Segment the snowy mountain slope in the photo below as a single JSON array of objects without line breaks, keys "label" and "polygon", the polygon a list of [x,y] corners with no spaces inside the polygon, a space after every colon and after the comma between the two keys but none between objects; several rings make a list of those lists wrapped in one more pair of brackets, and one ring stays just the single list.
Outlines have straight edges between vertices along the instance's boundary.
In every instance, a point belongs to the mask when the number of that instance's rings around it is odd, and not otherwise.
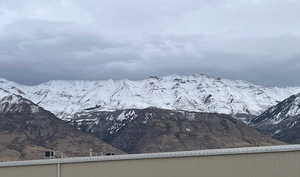
[{"label": "snowy mountain slope", "polygon": [[300,143],[300,94],[295,94],[276,105],[272,107],[267,110],[262,114],[251,121],[250,125],[262,131],[263,132],[283,141],[290,143]]},{"label": "snowy mountain slope", "polygon": [[194,111],[205,112],[213,112],[231,114],[241,113],[258,115],[268,108],[283,100],[293,94],[300,93],[300,88],[268,88],[242,81],[231,80],[216,78],[200,74],[202,75],[182,76],[173,75],[164,77],[151,77],[147,79],[138,81],[122,80],[82,81],[52,81],[34,86],[27,86],[8,81],[4,79],[0,79],[0,98],[13,93],[18,94],[33,101],[35,103],[44,108],[53,112],[59,117],[63,119],[71,119],[75,113],[94,109],[98,111],[110,111],[122,109],[157,107],[165,109]]},{"label": "snowy mountain slope", "polygon": [[14,95],[14,94],[2,98],[1,100],[0,98],[0,112],[3,113],[14,113],[18,112],[19,113],[24,112],[31,113],[35,113],[40,111],[40,107],[37,105],[28,100],[25,99],[18,95]]},{"label": "snowy mountain slope", "polygon": [[278,124],[286,119],[300,115],[300,94],[295,94],[297,95],[293,95],[281,102],[279,104],[272,107],[267,110],[261,115],[256,118],[251,122],[254,124],[259,124],[263,123],[274,124]]}]

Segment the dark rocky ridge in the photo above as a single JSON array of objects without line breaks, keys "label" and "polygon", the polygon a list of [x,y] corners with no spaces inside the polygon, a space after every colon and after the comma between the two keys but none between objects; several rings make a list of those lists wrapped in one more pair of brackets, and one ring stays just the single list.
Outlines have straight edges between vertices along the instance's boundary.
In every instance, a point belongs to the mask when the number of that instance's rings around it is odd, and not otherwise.
[{"label": "dark rocky ridge", "polygon": [[202,113],[182,111],[176,111],[152,108],[146,109],[134,109],[122,110],[111,112],[88,112],[77,114],[73,125],[85,131],[90,132],[116,147],[128,153],[143,153],[154,152],[177,151],[197,150],[204,149],[253,146],[274,145],[282,144],[282,142],[273,139],[260,133],[254,129],[228,115],[211,113]]},{"label": "dark rocky ridge", "polygon": [[56,151],[63,154],[67,157],[74,156],[89,156],[89,149],[93,149],[94,153],[112,152],[118,154],[123,152],[114,147],[91,135],[75,129],[63,121],[57,118],[51,113],[36,105],[28,100],[16,95],[12,95],[4,98],[0,101],[0,160],[19,160],[38,159],[43,158],[43,152],[49,150]]}]

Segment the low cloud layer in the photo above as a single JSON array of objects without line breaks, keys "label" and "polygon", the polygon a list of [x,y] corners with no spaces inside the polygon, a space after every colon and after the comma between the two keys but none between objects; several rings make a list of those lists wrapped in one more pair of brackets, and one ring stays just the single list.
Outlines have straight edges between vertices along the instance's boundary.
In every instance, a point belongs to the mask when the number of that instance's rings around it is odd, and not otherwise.
[{"label": "low cloud layer", "polygon": [[55,79],[77,80],[82,79],[96,80],[113,78],[114,79],[142,79],[151,75],[206,73],[215,76],[247,80],[260,84],[272,86],[300,86],[300,79],[298,79],[300,68],[300,24],[298,20],[300,13],[300,2],[295,0],[242,0],[238,1],[230,0],[191,0],[174,2],[173,0],[122,0],[88,0],[84,1],[70,0],[56,0],[44,2],[33,0],[24,1],[18,0],[12,0],[8,1],[0,0],[0,76],[8,79],[27,84],[35,84]]}]

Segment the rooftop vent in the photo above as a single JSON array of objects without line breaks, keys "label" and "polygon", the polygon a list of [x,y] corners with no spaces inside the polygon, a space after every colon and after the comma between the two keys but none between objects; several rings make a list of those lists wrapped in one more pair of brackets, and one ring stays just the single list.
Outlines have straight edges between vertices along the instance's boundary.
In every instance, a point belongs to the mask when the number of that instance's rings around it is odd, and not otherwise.
[{"label": "rooftop vent", "polygon": [[44,155],[45,158],[48,159],[54,159],[55,157],[55,152],[53,151],[46,151]]}]

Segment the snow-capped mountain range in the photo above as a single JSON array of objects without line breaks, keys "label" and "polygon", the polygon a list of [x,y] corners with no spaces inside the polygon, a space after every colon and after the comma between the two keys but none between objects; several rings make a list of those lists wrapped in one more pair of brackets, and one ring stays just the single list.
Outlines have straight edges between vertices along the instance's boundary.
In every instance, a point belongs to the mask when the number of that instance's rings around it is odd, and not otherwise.
[{"label": "snow-capped mountain range", "polygon": [[265,87],[253,84],[245,81],[222,79],[199,74],[188,76],[180,76],[174,75],[163,77],[151,77],[147,79],[135,81],[129,80],[113,80],[91,81],[52,81],[34,86],[29,86],[23,85],[0,78],[0,99],[8,95],[14,94],[19,95],[32,101],[36,104],[52,112],[62,119],[67,120],[73,117],[75,113],[94,110],[101,111],[113,111],[123,109],[130,109],[134,108],[143,109],[149,107],[155,107],[174,110],[182,110],[202,112],[212,112],[230,114],[238,114],[236,113],[258,115],[270,107],[275,105],[290,96],[295,94],[300,93],[300,87],[279,88],[275,87]]}]

